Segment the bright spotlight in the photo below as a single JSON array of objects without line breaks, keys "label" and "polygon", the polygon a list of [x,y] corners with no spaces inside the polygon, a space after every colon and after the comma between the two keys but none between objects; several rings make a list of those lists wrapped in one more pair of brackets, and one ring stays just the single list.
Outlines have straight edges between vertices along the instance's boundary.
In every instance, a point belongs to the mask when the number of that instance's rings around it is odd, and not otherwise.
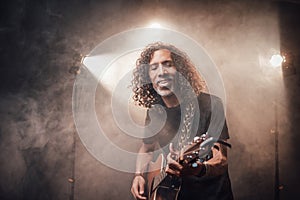
[{"label": "bright spotlight", "polygon": [[148,26],[151,28],[162,28],[161,24],[156,22],[153,23]]},{"label": "bright spotlight", "polygon": [[277,54],[275,55],[273,55],[270,60],[270,62],[273,67],[277,67],[281,66],[282,62],[284,61],[284,57],[280,56],[282,55]]}]

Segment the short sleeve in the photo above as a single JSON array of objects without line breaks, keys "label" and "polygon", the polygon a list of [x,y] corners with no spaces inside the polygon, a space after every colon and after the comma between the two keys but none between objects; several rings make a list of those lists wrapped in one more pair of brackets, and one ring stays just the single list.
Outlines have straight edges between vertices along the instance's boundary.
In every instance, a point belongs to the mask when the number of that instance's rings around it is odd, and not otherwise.
[{"label": "short sleeve", "polygon": [[214,134],[219,134],[216,136],[220,136],[217,138],[220,139],[224,140],[229,139],[229,133],[225,115],[224,108],[222,101],[219,97],[213,96],[212,95],[211,102],[211,123],[209,127],[209,133]]}]

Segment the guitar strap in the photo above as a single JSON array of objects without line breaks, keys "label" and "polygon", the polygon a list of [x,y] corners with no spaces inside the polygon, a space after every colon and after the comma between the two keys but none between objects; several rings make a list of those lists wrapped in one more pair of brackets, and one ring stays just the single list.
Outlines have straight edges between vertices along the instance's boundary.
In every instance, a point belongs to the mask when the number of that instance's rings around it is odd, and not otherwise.
[{"label": "guitar strap", "polygon": [[179,133],[177,139],[177,146],[176,144],[177,150],[181,150],[188,141],[190,138],[194,123],[193,123],[196,112],[195,114],[195,103],[191,101],[191,102],[183,104],[183,108],[184,108],[181,119],[182,119],[181,125],[179,128]]}]

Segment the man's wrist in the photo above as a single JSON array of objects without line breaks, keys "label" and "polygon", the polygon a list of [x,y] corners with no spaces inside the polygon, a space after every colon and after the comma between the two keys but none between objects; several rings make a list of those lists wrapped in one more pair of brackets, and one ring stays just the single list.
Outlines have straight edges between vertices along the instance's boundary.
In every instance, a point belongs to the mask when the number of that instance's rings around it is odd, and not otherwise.
[{"label": "man's wrist", "polygon": [[137,176],[142,176],[143,178],[143,173],[141,172],[136,172],[134,176],[136,177]]}]

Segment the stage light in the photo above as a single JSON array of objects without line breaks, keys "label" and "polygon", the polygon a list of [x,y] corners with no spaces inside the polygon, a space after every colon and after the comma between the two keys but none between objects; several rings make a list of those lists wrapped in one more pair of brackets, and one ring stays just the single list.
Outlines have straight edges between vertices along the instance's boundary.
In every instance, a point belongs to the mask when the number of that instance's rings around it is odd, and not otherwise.
[{"label": "stage light", "polygon": [[160,23],[154,22],[155,23],[151,23],[149,26],[149,28],[162,28],[162,25]]},{"label": "stage light", "polygon": [[282,56],[278,54],[275,54],[274,56],[273,54],[270,60],[271,65],[275,68],[278,67],[280,67],[285,60],[286,59]]},{"label": "stage light", "polygon": [[75,53],[73,56],[73,63],[69,69],[69,73],[76,75],[80,74],[80,68],[83,63],[86,56],[83,56],[83,55],[79,53]]}]

